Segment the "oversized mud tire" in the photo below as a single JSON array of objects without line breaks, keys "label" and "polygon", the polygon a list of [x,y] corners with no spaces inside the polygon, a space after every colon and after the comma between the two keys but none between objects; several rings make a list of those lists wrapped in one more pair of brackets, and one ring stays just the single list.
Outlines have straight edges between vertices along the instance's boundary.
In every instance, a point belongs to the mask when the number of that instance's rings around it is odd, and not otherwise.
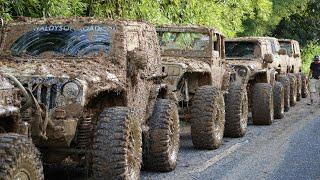
[{"label": "oversized mud tire", "polygon": [[253,124],[256,125],[271,125],[273,121],[274,117],[273,96],[273,92],[272,87],[270,84],[266,83],[258,83],[254,85],[252,97],[252,114]]},{"label": "oversized mud tire", "polygon": [[301,74],[300,73],[296,73],[295,76],[296,76],[297,84],[297,93],[296,100],[299,101],[300,101],[302,97],[301,98],[302,91],[302,87],[301,89],[302,83]]},{"label": "oversized mud tire", "polygon": [[295,106],[297,101],[297,79],[295,75],[290,73],[289,75],[288,73],[288,75],[290,82],[290,106]]},{"label": "oversized mud tire", "polygon": [[138,119],[134,119],[130,111],[127,107],[113,107],[104,109],[102,113],[100,114],[93,141],[92,167],[93,179],[140,179],[140,175],[142,150],[142,134],[140,124]]},{"label": "oversized mud tire", "polygon": [[177,162],[177,157],[179,149],[180,137],[179,119],[177,107],[175,103],[169,100],[164,99],[160,99],[156,102],[154,110],[149,122],[149,130],[147,134],[144,139],[143,158],[143,165],[145,169],[147,169],[165,172],[175,169]]},{"label": "oversized mud tire", "polygon": [[248,99],[246,87],[240,84],[231,84],[230,87],[228,94],[225,95],[226,112],[225,129],[224,136],[229,137],[241,137],[245,135],[247,129],[248,115]]},{"label": "oversized mud tire", "polygon": [[212,86],[201,86],[196,92],[193,98],[193,103],[191,111],[191,135],[193,144],[195,148],[202,149],[216,149],[221,145],[224,131],[225,117],[225,107],[224,98],[222,92],[218,89]]},{"label": "oversized mud tire", "polygon": [[303,73],[301,73],[301,82],[302,80],[301,89],[301,97],[303,98],[307,98],[308,96],[308,91],[307,78],[305,74]]},{"label": "oversized mud tire", "polygon": [[290,81],[288,77],[283,75],[281,75],[278,80],[282,85],[284,89],[284,111],[287,112],[289,111],[290,107]]},{"label": "oversized mud tire", "polygon": [[29,138],[25,136],[17,134],[10,133],[8,134],[0,134],[0,180],[14,180],[18,179],[35,180],[44,180],[43,168],[40,157],[40,154]]},{"label": "oversized mud tire", "polygon": [[275,82],[273,90],[274,107],[274,118],[277,119],[282,119],[284,116],[284,88],[280,82]]}]

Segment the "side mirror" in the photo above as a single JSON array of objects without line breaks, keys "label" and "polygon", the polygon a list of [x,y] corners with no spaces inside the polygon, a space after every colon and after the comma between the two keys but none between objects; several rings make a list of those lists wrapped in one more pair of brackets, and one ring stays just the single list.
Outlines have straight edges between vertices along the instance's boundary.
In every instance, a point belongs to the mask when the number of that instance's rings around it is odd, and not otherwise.
[{"label": "side mirror", "polygon": [[273,54],[265,54],[264,58],[264,62],[269,63],[273,63],[274,59],[274,58]]},{"label": "side mirror", "polygon": [[279,55],[287,55],[287,50],[283,48],[282,47],[279,51]]},{"label": "side mirror", "polygon": [[128,51],[127,55],[127,59],[128,59],[130,64],[134,65],[137,69],[145,69],[147,65],[148,59],[147,54],[143,51],[139,49],[135,48],[134,50],[130,51]]},{"label": "side mirror", "polygon": [[297,53],[292,56],[295,58],[301,57],[300,56],[300,54],[297,54]]}]

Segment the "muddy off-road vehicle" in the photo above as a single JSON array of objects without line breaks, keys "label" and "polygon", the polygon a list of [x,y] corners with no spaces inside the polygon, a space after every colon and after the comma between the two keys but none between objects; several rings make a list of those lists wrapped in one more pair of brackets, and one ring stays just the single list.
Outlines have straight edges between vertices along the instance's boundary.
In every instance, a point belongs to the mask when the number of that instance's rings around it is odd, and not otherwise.
[{"label": "muddy off-road vehicle", "polygon": [[[238,78],[235,78],[237,82],[246,85],[249,99],[249,108],[252,114],[253,123],[259,125],[268,125],[272,124],[274,118],[278,118],[280,119],[284,117],[285,94],[288,95],[290,94],[289,90],[290,84],[289,80],[286,76],[281,74],[278,69],[273,68],[272,64],[275,60],[275,56],[273,55],[272,48],[270,41],[265,38],[249,37],[245,37],[226,40],[226,58],[228,62],[235,70]],[[287,101],[289,100],[287,96]]]},{"label": "muddy off-road vehicle", "polygon": [[[179,122],[177,106],[173,101],[165,99],[169,93],[165,85],[161,83],[164,76],[161,70],[161,64],[160,51],[155,28],[147,23],[137,22],[100,20],[89,18],[59,19],[22,19],[4,24],[0,32],[1,41],[0,50],[0,70],[5,72],[23,93],[19,118],[0,118],[0,179],[43,179],[42,164],[74,164],[87,169],[94,179],[139,179],[141,162],[146,169],[169,171],[175,168],[179,144]],[[1,102],[9,97],[1,93]],[[22,134],[20,128],[24,129]],[[38,151],[42,154],[40,158]]]},{"label": "muddy off-road vehicle", "polygon": [[285,39],[279,39],[280,47],[286,49],[289,57],[289,65],[288,72],[293,73],[296,75],[298,84],[297,89],[297,100],[300,100],[301,96],[302,98],[306,98],[308,94],[307,79],[306,75],[302,73],[302,65],[301,54],[300,49],[299,42],[295,40]]},{"label": "muddy off-road vehicle", "polygon": [[[237,137],[245,135],[247,124],[247,108],[242,109],[247,102],[245,89],[230,83],[232,73],[225,64],[224,39],[223,35],[216,30],[204,27],[190,26],[175,26],[162,26],[157,28],[158,35],[161,48],[161,53],[163,66],[161,70],[169,76],[164,80],[169,87],[174,93],[172,98],[179,104],[179,117],[184,120],[191,123],[191,135],[193,144],[196,148],[205,149],[214,149],[219,147],[222,141],[223,135]],[[230,86],[231,90],[227,95]],[[225,94],[226,100],[224,98]]]},{"label": "muddy off-road vehicle", "polygon": [[278,39],[273,37],[259,37],[260,39],[264,39],[268,40],[271,44],[271,48],[274,60],[274,62],[270,64],[269,68],[270,67],[275,68],[279,74],[284,75],[286,75],[290,82],[290,86],[289,88],[290,94],[286,93],[287,91],[285,90],[285,99],[286,99],[285,104],[285,111],[289,111],[290,106],[295,106],[297,101],[300,101],[301,93],[301,78],[300,74],[294,74],[292,71],[291,62],[286,48],[281,47]]}]

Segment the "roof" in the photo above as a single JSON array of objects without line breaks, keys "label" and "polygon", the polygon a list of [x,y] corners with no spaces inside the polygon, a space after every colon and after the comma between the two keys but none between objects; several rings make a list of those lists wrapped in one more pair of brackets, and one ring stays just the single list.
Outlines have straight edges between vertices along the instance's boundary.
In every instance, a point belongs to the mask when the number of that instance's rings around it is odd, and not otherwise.
[{"label": "roof", "polygon": [[255,42],[259,42],[269,40],[277,40],[277,38],[271,37],[239,37],[237,38],[232,38],[226,39],[226,42],[237,41]]}]

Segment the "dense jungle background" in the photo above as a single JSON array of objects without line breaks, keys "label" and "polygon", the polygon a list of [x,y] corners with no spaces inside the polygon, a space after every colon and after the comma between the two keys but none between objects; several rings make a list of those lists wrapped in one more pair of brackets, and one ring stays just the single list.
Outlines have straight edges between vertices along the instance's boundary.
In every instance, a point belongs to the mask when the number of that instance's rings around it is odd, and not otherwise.
[{"label": "dense jungle background", "polygon": [[292,38],[298,40],[302,47],[303,68],[304,72],[308,71],[310,62],[315,54],[320,54],[320,43],[319,39],[320,31],[320,4],[319,0],[0,0],[0,16],[7,20],[13,19],[19,16],[40,17],[59,17],[82,16],[93,16],[120,19],[131,19],[144,20],[156,24],[167,24],[171,23],[180,24],[190,24],[205,25],[215,27],[224,33],[227,37],[244,36],[274,36],[280,38]]}]

